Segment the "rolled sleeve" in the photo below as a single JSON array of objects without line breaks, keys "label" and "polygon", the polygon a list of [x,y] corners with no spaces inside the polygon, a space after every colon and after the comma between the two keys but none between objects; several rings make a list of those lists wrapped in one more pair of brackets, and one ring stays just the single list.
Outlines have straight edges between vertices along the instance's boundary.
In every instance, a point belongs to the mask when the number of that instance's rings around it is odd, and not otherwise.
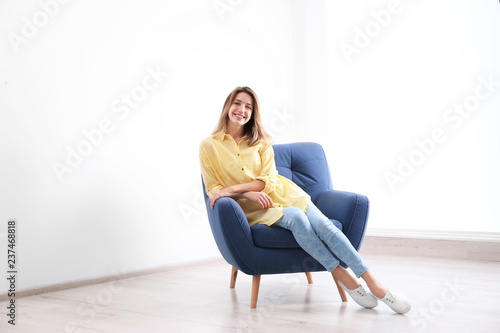
[{"label": "rolled sleeve", "polygon": [[205,186],[205,190],[210,199],[211,197],[212,199],[213,193],[224,188],[220,183],[218,179],[211,163],[207,155],[205,150],[201,144],[200,146],[199,155],[200,159],[201,171],[203,179]]},{"label": "rolled sleeve", "polygon": [[223,186],[219,185],[216,185],[209,188],[206,187],[206,192],[210,199],[211,199],[213,195],[215,192],[220,190],[223,189]]},{"label": "rolled sleeve", "polygon": [[275,190],[278,172],[277,171],[274,158],[274,152],[272,146],[267,143],[263,145],[261,150],[260,150],[262,171],[260,175],[256,179],[263,181],[265,184],[265,188],[261,191],[267,194],[271,193]]}]

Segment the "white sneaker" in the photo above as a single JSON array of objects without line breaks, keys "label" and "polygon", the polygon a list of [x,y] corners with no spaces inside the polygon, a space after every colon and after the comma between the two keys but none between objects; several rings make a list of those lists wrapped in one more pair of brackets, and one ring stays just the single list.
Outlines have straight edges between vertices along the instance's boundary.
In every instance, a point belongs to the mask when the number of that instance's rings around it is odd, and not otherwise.
[{"label": "white sneaker", "polygon": [[407,298],[403,295],[393,291],[389,290],[383,299],[377,298],[386,304],[394,311],[400,314],[403,314],[408,312],[411,308],[411,304],[408,298]]},{"label": "white sneaker", "polygon": [[361,284],[357,289],[351,290],[347,289],[340,281],[338,281],[340,286],[347,292],[356,303],[366,308],[373,308],[377,306],[378,302],[374,295],[370,292],[367,292]]}]

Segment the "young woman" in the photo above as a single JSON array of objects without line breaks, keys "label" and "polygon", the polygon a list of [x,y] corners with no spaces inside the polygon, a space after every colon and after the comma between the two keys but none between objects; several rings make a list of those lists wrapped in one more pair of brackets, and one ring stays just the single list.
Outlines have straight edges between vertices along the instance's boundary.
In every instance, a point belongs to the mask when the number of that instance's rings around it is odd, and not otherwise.
[{"label": "young woman", "polygon": [[[275,164],[273,150],[269,136],[262,127],[258,99],[253,90],[248,87],[237,87],[226,98],[219,121],[212,135],[200,143],[200,159],[203,178],[212,209],[216,201],[222,197],[230,197],[238,201],[251,225],[262,224],[284,228],[292,232],[298,244],[337,278],[343,289],[360,305],[367,308],[372,308],[378,305],[379,299],[397,313],[407,313],[411,307],[409,300],[401,294],[389,290],[374,277],[366,264],[343,233],[332,224],[311,201],[310,196],[290,180],[278,174]],[[348,265],[355,274],[356,278],[341,266],[332,253]],[[365,290],[357,278],[363,278],[371,292]]]}]

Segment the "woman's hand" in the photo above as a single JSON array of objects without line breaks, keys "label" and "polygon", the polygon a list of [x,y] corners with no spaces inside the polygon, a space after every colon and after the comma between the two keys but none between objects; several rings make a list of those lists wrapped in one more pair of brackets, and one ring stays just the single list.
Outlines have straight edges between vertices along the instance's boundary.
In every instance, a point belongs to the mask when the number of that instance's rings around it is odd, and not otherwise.
[{"label": "woman's hand", "polygon": [[253,191],[249,192],[246,192],[244,195],[245,198],[258,203],[262,206],[263,209],[267,209],[273,207],[274,204],[272,200],[269,195],[263,192],[260,192]]},{"label": "woman's hand", "polygon": [[210,200],[210,205],[213,210],[213,208],[215,203],[219,198],[233,195],[232,191],[231,191],[230,187],[228,187],[214,192],[212,197]]},{"label": "woman's hand", "polygon": [[215,203],[219,198],[224,197],[231,197],[236,200],[244,198],[259,203],[263,209],[271,208],[275,205],[269,195],[263,192],[257,191],[250,191],[243,193],[235,193],[232,187],[228,187],[214,192],[212,197],[210,200],[210,205],[213,210]]}]

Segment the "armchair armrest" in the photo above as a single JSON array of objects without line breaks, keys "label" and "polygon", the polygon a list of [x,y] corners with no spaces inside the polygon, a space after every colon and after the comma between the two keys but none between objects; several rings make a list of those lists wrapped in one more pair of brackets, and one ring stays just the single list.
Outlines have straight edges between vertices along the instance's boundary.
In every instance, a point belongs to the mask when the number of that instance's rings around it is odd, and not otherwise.
[{"label": "armchair armrest", "polygon": [[243,211],[237,202],[233,199],[228,197],[224,197],[217,200],[212,210],[207,196],[205,198],[208,216],[214,238],[221,253],[227,262],[247,274],[252,274],[255,266],[255,248],[248,221]]},{"label": "armchair armrest", "polygon": [[326,190],[319,195],[315,204],[329,219],[333,219],[342,223],[344,233],[351,242],[355,249],[359,251],[361,245],[365,234],[369,209],[369,201],[367,197],[363,195],[348,192],[333,190]]}]

